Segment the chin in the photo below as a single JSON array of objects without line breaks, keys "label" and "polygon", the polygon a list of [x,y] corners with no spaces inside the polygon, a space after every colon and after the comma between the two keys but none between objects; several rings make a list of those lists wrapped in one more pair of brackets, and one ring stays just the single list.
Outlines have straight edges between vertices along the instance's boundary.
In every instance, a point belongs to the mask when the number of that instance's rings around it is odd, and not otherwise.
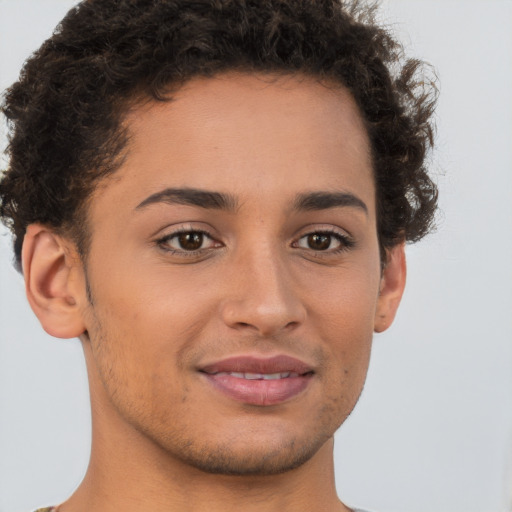
[{"label": "chin", "polygon": [[213,474],[239,476],[263,476],[279,474],[294,470],[309,461],[319,450],[327,439],[306,443],[300,443],[293,440],[269,451],[268,442],[264,448],[251,445],[251,439],[248,435],[246,446],[241,450],[236,450],[231,447],[217,446],[214,450],[206,447],[196,450],[189,446],[187,452],[179,454],[182,462],[203,472]]},{"label": "chin", "polygon": [[318,430],[312,435],[305,432],[295,433],[288,431],[288,437],[284,431],[265,432],[248,429],[243,431],[236,428],[239,434],[220,441],[214,438],[208,439],[202,436],[193,439],[167,440],[166,446],[162,446],[172,456],[188,466],[206,473],[222,475],[255,476],[275,475],[296,469],[312,459],[320,449],[333,435],[332,429],[322,431]]}]

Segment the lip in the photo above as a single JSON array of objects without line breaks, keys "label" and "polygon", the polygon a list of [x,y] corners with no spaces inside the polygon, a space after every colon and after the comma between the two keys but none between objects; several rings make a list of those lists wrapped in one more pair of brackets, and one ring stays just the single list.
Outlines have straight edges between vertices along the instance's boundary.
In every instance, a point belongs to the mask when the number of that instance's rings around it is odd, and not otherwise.
[{"label": "lip", "polygon": [[278,355],[268,358],[249,356],[238,356],[227,358],[204,366],[198,369],[213,387],[228,397],[237,401],[252,405],[263,406],[277,405],[291,399],[306,389],[310,383],[314,372],[312,367],[299,359],[285,355]]}]

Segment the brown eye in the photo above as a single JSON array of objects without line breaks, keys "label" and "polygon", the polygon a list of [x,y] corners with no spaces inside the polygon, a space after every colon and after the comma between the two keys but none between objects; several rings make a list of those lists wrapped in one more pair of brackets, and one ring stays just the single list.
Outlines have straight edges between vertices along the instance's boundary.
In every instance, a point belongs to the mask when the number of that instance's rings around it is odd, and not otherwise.
[{"label": "brown eye", "polygon": [[331,235],[319,233],[314,233],[316,234],[311,234],[307,236],[307,244],[309,248],[315,250],[319,251],[323,251],[329,249],[331,244],[331,239],[332,239]]},{"label": "brown eye", "polygon": [[223,245],[213,239],[206,232],[190,230],[192,231],[180,231],[164,237],[158,241],[158,245],[163,249],[171,251],[175,253],[192,253],[207,250]]},{"label": "brown eye", "polygon": [[179,245],[181,249],[188,251],[194,251],[198,250],[202,247],[203,243],[204,237],[203,233],[197,232],[188,232],[186,233],[182,233],[177,236],[177,240]]},{"label": "brown eye", "polygon": [[296,246],[302,249],[306,249],[318,252],[325,252],[334,253],[339,250],[347,249],[353,246],[353,243],[347,236],[340,233],[316,231],[318,232],[309,233],[303,236],[296,242]]}]

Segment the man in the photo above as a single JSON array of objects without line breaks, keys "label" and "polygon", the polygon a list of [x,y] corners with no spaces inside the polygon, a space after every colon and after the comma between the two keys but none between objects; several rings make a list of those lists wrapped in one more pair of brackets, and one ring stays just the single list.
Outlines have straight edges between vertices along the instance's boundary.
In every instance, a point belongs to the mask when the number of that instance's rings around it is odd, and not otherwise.
[{"label": "man", "polygon": [[88,367],[93,423],[93,441],[89,470],[77,491],[58,508],[58,512],[161,510],[348,511],[335,493],[332,454],[332,436],[354,408],[366,377],[373,331],[382,332],[392,323],[405,285],[404,242],[419,240],[430,228],[437,194],[422,162],[432,141],[430,96],[415,85],[416,62],[407,62],[397,76],[390,72],[399,64],[399,47],[384,31],[363,18],[364,13],[332,1],[239,1],[93,0],[80,3],[26,65],[20,80],[8,90],[3,109],[12,126],[9,167],[0,185],[2,219],[13,231],[15,256],[24,275],[28,300],[45,330],[56,337],[81,339]]}]

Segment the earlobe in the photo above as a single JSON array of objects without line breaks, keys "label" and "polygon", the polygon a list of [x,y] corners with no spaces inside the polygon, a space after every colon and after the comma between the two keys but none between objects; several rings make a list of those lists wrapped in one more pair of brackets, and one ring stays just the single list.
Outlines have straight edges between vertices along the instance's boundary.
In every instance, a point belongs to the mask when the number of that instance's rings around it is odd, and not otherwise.
[{"label": "earlobe", "polygon": [[374,331],[378,333],[384,331],[389,328],[394,319],[404,291],[406,279],[406,267],[405,248],[403,243],[395,246],[387,250],[387,261],[382,273],[380,288],[375,317],[374,324]]},{"label": "earlobe", "polygon": [[24,238],[22,253],[22,260],[27,298],[33,310],[45,331],[53,336],[61,338],[71,338],[76,337],[83,333],[85,329],[80,308],[83,287],[80,280],[81,267],[69,251],[69,244],[65,240],[50,229],[40,224],[30,224]]}]

